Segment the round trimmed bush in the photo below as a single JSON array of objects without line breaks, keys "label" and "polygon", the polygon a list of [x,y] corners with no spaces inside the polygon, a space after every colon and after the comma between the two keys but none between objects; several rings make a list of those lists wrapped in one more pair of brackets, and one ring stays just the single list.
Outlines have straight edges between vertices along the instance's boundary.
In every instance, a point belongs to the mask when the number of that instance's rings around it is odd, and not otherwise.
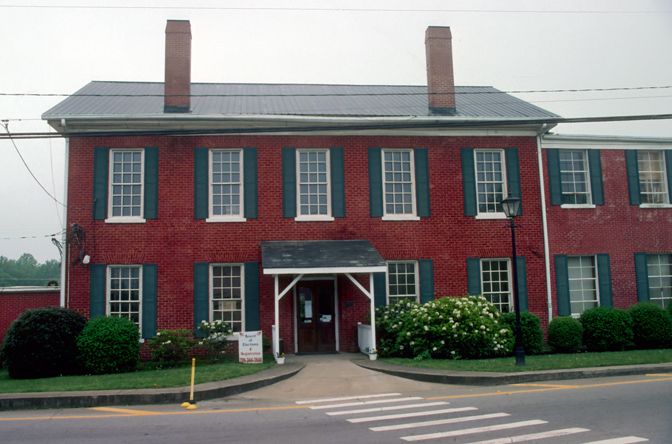
[{"label": "round trimmed bush", "polygon": [[[526,354],[540,354],[543,350],[543,334],[539,317],[529,312],[523,312],[521,315],[521,326],[523,345]],[[515,313],[507,313],[502,315],[501,320],[509,326],[513,332],[515,339]]]},{"label": "round trimmed bush", "polygon": [[597,307],[585,311],[580,317],[580,321],[584,329],[583,342],[588,351],[620,351],[633,344],[632,319],[628,312],[612,308],[601,307]]},{"label": "round trimmed bush", "polygon": [[40,378],[74,374],[78,372],[76,339],[86,324],[86,320],[81,314],[65,308],[40,308],[25,311],[12,323],[7,332],[3,343],[1,353],[11,378],[22,379]]},{"label": "round trimmed bush", "polygon": [[562,353],[575,353],[581,350],[582,346],[583,328],[582,324],[577,319],[567,316],[554,318],[550,323],[548,329],[548,344],[555,352]]},{"label": "round trimmed bush", "polygon": [[140,348],[138,327],[132,322],[126,318],[114,317],[100,317],[89,320],[77,341],[80,359],[85,371],[90,374],[121,373],[135,371],[138,365]]},{"label": "round trimmed bush", "polygon": [[634,343],[637,348],[657,348],[666,347],[672,344],[672,316],[662,308],[652,303],[639,303],[634,305],[628,310],[633,322],[633,327]]}]

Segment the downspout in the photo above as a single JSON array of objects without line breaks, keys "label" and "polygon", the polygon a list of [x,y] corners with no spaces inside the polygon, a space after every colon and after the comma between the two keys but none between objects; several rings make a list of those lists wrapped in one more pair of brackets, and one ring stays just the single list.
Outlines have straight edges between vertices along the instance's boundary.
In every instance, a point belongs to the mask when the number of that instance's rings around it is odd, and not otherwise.
[{"label": "downspout", "polygon": [[70,285],[68,281],[66,284],[66,267],[69,261],[69,251],[67,239],[68,213],[68,181],[69,159],[69,139],[65,138],[65,154],[64,177],[64,195],[63,199],[64,207],[64,213],[65,227],[61,227],[64,229],[62,236],[63,253],[61,257],[60,278],[60,307],[66,307],[66,285]]},{"label": "downspout", "polygon": [[548,320],[549,324],[553,317],[553,310],[551,282],[550,255],[548,227],[546,207],[545,186],[543,167],[542,144],[542,134],[546,133],[550,128],[546,123],[537,135],[537,149],[540,189],[541,205],[544,248],[544,255],[546,282],[547,300]]}]

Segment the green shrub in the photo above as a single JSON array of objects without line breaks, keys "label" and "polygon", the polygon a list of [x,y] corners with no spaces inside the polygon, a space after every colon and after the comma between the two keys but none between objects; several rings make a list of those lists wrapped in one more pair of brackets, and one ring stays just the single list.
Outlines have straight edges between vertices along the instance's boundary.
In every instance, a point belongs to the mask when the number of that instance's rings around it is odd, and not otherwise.
[{"label": "green shrub", "polygon": [[580,351],[582,347],[583,327],[580,321],[568,316],[554,318],[550,323],[548,329],[548,344],[555,352],[562,353],[574,353]]},{"label": "green shrub", "polygon": [[139,351],[140,347],[138,327],[132,322],[126,318],[114,317],[97,317],[88,322],[77,341],[81,361],[85,371],[92,374],[118,373],[135,371],[139,360]]},{"label": "green shrub", "polygon": [[672,316],[662,308],[652,303],[639,303],[634,305],[628,310],[633,322],[633,327],[634,343],[637,348],[657,348],[666,347],[672,345]]},{"label": "green shrub", "polygon": [[181,330],[164,330],[157,332],[157,336],[149,341],[149,346],[152,358],[159,368],[166,368],[176,366],[189,360],[192,347],[194,346],[194,341],[190,330],[183,329]]},{"label": "green shrub", "polygon": [[40,308],[25,311],[10,325],[3,342],[1,352],[11,378],[22,379],[40,378],[74,374],[78,372],[76,339],[84,327],[86,320],[83,316],[71,310],[62,308]]},{"label": "green shrub", "polygon": [[446,297],[424,304],[402,301],[377,309],[377,321],[378,352],[383,356],[411,357],[420,359],[427,358],[481,358],[505,355],[512,351],[512,334],[510,329],[499,320],[500,314],[496,307],[481,296],[457,298]]},{"label": "green shrub", "polygon": [[625,311],[611,308],[597,307],[585,311],[580,317],[580,321],[584,329],[583,342],[588,351],[620,351],[633,344],[632,317]]},{"label": "green shrub", "polygon": [[202,320],[198,327],[201,338],[198,343],[204,350],[206,358],[213,359],[221,358],[225,354],[226,354],[229,347],[229,342],[228,337],[233,334],[233,329],[229,324],[221,320],[217,320],[209,322]]},{"label": "green shrub", "polygon": [[[523,346],[526,354],[538,354],[542,353],[544,344],[543,338],[543,334],[539,317],[529,312],[523,312],[521,315],[521,326]],[[507,313],[502,315],[501,320],[509,326],[513,333],[515,339],[515,313]]]}]

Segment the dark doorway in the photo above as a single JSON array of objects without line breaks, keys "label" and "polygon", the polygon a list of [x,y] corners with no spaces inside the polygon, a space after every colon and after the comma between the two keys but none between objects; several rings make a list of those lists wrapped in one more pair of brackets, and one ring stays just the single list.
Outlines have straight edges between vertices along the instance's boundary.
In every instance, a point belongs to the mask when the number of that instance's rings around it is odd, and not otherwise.
[{"label": "dark doorway", "polygon": [[301,281],[296,285],[297,305],[297,333],[298,353],[328,353],[336,351],[334,288],[334,280],[318,280],[314,281]]}]

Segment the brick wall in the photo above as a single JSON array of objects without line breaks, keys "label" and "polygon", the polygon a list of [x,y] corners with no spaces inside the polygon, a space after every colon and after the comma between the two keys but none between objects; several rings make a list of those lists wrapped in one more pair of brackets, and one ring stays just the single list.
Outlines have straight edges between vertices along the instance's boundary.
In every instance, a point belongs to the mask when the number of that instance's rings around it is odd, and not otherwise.
[{"label": "brick wall", "polygon": [[60,289],[55,287],[50,289],[29,291],[4,288],[0,289],[0,343],[1,343],[7,330],[13,321],[23,312],[29,309],[47,307],[58,307],[60,300]]}]

